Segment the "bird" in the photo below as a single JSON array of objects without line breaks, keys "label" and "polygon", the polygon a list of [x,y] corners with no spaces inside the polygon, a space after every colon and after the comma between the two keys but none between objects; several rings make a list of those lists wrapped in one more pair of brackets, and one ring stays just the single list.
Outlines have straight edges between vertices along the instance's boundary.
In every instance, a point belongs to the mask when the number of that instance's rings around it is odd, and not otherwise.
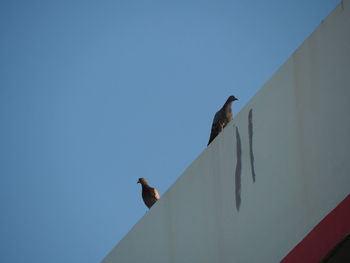
[{"label": "bird", "polygon": [[144,178],[139,178],[137,182],[138,183],[140,183],[142,187],[142,197],[145,204],[149,209],[160,199],[160,196],[157,189],[150,186]]},{"label": "bird", "polygon": [[231,95],[232,96],[229,96],[227,100],[220,110],[215,114],[212,124],[210,136],[209,141],[207,145],[208,146],[215,138],[225,127],[233,118],[233,116],[231,106],[232,102],[238,100],[236,97]]}]

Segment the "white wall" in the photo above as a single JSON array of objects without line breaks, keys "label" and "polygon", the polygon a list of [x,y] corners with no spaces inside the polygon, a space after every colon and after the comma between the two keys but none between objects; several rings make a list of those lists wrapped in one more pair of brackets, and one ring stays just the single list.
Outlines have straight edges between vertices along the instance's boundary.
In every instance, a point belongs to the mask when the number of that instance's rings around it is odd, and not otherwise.
[{"label": "white wall", "polygon": [[[350,193],[350,0],[346,0],[333,11],[328,17],[287,61],[204,152],[192,164],[168,191],[163,195],[161,200],[139,221],[122,241],[107,256],[103,262],[133,262],[191,263],[236,262],[278,262],[328,213],[343,199]],[[241,203],[238,211],[236,200],[238,194],[236,180],[237,150],[236,128],[238,128],[242,145]],[[248,115],[251,108],[253,123],[253,149],[256,180],[253,184],[248,131]]]}]

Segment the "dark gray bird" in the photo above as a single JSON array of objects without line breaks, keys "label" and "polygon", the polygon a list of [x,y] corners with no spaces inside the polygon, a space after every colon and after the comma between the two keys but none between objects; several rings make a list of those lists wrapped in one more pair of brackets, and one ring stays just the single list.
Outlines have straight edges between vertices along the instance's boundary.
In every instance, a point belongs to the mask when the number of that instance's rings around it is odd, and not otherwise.
[{"label": "dark gray bird", "polygon": [[215,114],[212,125],[211,130],[209,141],[207,145],[208,146],[215,138],[225,127],[233,118],[233,116],[232,112],[231,105],[233,101],[238,100],[235,96],[230,96],[220,110]]},{"label": "dark gray bird", "polygon": [[140,183],[142,186],[142,197],[145,204],[148,208],[151,208],[157,200],[161,199],[157,189],[149,186],[149,185],[145,179],[143,178],[139,178],[137,183]]}]

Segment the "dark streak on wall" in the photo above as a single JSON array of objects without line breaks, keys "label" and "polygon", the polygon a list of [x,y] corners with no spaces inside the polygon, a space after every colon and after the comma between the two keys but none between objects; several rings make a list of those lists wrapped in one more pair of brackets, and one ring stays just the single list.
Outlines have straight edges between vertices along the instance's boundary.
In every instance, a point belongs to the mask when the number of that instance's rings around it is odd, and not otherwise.
[{"label": "dark streak on wall", "polygon": [[248,124],[249,142],[250,160],[252,176],[253,180],[253,182],[255,182],[256,176],[254,164],[254,160],[253,145],[253,116],[252,109],[250,109],[248,117]]},{"label": "dark streak on wall", "polygon": [[236,209],[239,210],[241,202],[241,181],[242,159],[241,161],[242,155],[241,140],[238,128],[236,126],[236,150],[237,158],[235,174],[235,189],[236,205]]}]

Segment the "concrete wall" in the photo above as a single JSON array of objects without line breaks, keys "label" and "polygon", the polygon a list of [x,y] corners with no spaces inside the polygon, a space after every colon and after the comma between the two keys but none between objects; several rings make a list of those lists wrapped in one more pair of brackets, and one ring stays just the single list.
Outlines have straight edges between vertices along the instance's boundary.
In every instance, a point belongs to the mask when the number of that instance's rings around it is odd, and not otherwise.
[{"label": "concrete wall", "polygon": [[103,261],[104,263],[119,262],[160,262],[165,263],[212,262],[278,262],[327,214],[350,193],[350,0],[341,3],[302,45],[294,53],[215,140],[192,164],[168,191],[163,195],[161,200],[143,217]]}]

